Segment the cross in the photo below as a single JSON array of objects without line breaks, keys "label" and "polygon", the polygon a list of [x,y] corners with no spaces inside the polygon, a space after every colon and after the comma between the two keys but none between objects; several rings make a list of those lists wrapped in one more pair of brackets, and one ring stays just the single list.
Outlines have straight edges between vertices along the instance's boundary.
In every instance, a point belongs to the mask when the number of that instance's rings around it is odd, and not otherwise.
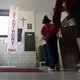
[{"label": "cross", "polygon": [[22,20],[22,27],[24,27],[24,21],[26,21],[26,19],[24,19],[24,17],[20,20]]}]

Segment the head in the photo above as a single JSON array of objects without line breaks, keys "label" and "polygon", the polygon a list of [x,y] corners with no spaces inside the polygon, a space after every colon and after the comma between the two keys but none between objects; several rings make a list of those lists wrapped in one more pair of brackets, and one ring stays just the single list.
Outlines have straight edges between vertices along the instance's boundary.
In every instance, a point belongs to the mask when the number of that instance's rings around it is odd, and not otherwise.
[{"label": "head", "polygon": [[50,23],[52,21],[46,16],[48,15],[45,15],[42,22],[44,24]]}]

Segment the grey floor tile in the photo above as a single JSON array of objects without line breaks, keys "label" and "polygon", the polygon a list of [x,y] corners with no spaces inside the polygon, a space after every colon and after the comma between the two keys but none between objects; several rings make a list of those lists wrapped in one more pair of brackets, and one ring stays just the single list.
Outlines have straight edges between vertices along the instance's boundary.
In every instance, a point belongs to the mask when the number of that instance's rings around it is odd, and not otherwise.
[{"label": "grey floor tile", "polygon": [[25,73],[19,72],[0,72],[0,80],[80,80],[80,76],[78,76],[76,71],[60,71],[48,72],[46,68],[45,72],[41,72],[39,73],[40,72],[36,73],[23,72]]}]

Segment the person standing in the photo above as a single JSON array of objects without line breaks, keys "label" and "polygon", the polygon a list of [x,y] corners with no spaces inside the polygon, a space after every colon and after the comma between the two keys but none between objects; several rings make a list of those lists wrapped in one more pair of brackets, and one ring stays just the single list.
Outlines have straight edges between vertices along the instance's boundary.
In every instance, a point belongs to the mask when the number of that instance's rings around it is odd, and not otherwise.
[{"label": "person standing", "polygon": [[44,24],[41,30],[41,35],[45,36],[46,44],[47,48],[46,46],[47,52],[46,51],[47,58],[47,62],[48,70],[52,70],[56,68],[55,67],[58,63],[58,56],[57,43],[57,38],[56,34],[57,30],[56,32],[56,28],[53,23],[52,25],[51,22],[51,21],[47,16],[46,14],[43,19],[42,24]]},{"label": "person standing", "polygon": [[[77,41],[79,48],[80,51],[80,0],[56,0],[56,4],[54,9],[53,20],[54,24],[57,28],[57,30],[60,26],[61,28],[61,20],[60,22],[62,9],[63,2],[64,4],[65,11],[67,11],[67,12],[70,16],[71,17],[75,20],[75,25],[76,23],[75,27],[76,26],[75,32]],[[80,75],[80,70],[78,72]]]}]

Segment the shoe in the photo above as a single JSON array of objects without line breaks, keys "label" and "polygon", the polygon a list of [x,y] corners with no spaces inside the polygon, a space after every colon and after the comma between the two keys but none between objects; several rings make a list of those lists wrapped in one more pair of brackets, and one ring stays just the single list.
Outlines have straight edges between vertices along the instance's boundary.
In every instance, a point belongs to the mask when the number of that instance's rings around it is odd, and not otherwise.
[{"label": "shoe", "polygon": [[80,64],[77,64],[77,67],[80,67]]},{"label": "shoe", "polygon": [[48,71],[52,71],[55,70],[49,67],[48,70]]},{"label": "shoe", "polygon": [[80,67],[80,63],[78,64],[77,65],[77,69],[79,69]]},{"label": "shoe", "polygon": [[54,72],[55,71],[50,71],[48,69],[48,71],[49,74],[53,74]]},{"label": "shoe", "polygon": [[77,73],[77,75],[80,75],[80,68]]}]

